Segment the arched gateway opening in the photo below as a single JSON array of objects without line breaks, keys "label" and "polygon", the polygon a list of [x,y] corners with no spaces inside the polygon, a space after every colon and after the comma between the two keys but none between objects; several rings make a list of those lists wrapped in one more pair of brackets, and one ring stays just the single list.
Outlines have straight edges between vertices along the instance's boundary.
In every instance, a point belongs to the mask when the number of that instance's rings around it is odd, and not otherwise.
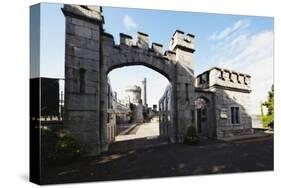
[{"label": "arched gateway opening", "polygon": [[107,107],[108,105],[107,114],[107,138],[109,143],[109,151],[122,151],[130,149],[142,148],[149,146],[155,146],[160,144],[167,143],[167,138],[160,136],[159,117],[159,112],[158,101],[163,95],[165,90],[170,84],[169,80],[164,76],[158,72],[146,66],[140,65],[136,65],[130,66],[120,67],[111,70],[107,75],[108,80]]},{"label": "arched gateway opening", "polygon": [[[108,83],[108,73],[116,69],[124,67],[129,67],[138,65],[144,66],[153,70],[157,72],[167,78],[172,86],[175,81],[174,80],[175,69],[174,64],[169,61],[169,59],[163,57],[161,51],[162,45],[154,43],[151,50],[148,46],[148,35],[144,33],[138,32],[138,39],[136,45],[132,45],[132,37],[124,34],[120,34],[120,45],[116,46],[113,38],[110,34],[106,34],[102,37],[108,46],[104,46],[103,53],[105,58],[102,67],[104,67],[102,74],[101,86],[101,96],[109,96]],[[111,134],[107,134],[110,129],[108,127],[108,117],[110,114],[108,108],[108,104],[109,100],[105,100],[101,105],[101,111],[102,125],[101,129],[104,135],[100,135],[105,137],[107,143],[108,143],[106,147],[108,147],[115,135]],[[171,107],[171,112],[176,112],[175,107],[173,104]],[[172,128],[175,123],[171,120]],[[170,100],[174,103],[175,98]],[[172,137],[176,136],[171,134],[170,136]],[[137,109],[139,105],[136,104]],[[109,148],[104,148],[106,150]],[[158,51],[156,50],[158,47]],[[102,83],[106,83],[105,85]],[[171,139],[174,140],[174,138]]]},{"label": "arched gateway opening", "polygon": [[156,71],[166,77],[169,81],[171,85],[168,96],[159,101],[159,106],[164,99],[170,104],[169,109],[162,109],[162,115],[167,114],[167,110],[169,115],[161,120],[160,127],[160,136],[166,137],[173,142],[181,142],[187,127],[192,124],[194,119],[195,81],[193,70],[194,35],[190,34],[184,34],[184,32],[177,30],[173,35],[169,45],[169,49],[163,53],[163,46],[153,42],[150,48],[148,34],[137,32],[137,43],[133,44],[131,36],[120,33],[120,44],[116,45],[112,35],[104,31],[103,26],[104,19],[102,15],[101,7],[93,6],[65,5],[62,10],[66,18],[65,71],[65,117],[64,122],[65,126],[83,145],[90,155],[96,155],[108,150],[109,145],[107,124],[108,114],[108,84],[107,75],[111,70],[125,66],[138,65],[143,65]]}]

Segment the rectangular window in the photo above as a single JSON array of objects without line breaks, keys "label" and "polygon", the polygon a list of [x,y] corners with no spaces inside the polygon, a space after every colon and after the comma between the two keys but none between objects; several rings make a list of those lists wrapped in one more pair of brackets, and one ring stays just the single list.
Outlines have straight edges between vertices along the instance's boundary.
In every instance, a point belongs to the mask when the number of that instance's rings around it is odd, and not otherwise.
[{"label": "rectangular window", "polygon": [[240,119],[239,114],[240,116],[239,111],[239,107],[231,107],[231,123],[234,124],[239,124],[240,123]]}]

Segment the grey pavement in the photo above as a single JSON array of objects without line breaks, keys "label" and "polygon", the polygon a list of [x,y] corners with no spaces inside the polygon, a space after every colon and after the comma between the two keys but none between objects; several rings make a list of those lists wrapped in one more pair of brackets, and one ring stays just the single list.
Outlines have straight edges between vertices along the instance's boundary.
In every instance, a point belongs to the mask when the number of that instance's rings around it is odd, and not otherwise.
[{"label": "grey pavement", "polygon": [[137,131],[132,133],[133,134],[119,135],[115,138],[115,142],[117,142],[129,140],[144,138],[151,138],[158,137],[159,135],[159,122],[155,121],[151,121],[153,122],[143,123],[137,126],[139,127],[138,128]]}]

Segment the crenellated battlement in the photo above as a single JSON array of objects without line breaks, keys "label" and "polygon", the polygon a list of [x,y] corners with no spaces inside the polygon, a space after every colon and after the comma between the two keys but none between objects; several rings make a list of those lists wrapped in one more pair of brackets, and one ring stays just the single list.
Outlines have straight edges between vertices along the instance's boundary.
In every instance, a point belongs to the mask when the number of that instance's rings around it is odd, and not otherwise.
[{"label": "crenellated battlement", "polygon": [[243,90],[249,92],[251,91],[251,76],[247,74],[227,69],[215,67],[214,67],[210,69],[201,74],[199,74],[196,78],[196,86],[202,88],[218,87],[222,87],[236,89]]},{"label": "crenellated battlement", "polygon": [[[177,53],[181,53],[180,51],[170,50],[171,49],[163,51],[163,45],[155,42],[152,42],[151,47],[149,47],[149,35],[145,33],[141,32],[137,32],[137,39],[135,45],[133,42],[133,37],[130,35],[122,33],[119,34],[120,38],[120,43],[119,45],[115,45],[113,36],[111,34],[103,32],[102,34],[107,44],[112,44],[114,48],[119,48],[138,47],[136,48],[147,50],[153,53],[157,56],[171,61],[172,62],[176,62],[177,58]],[[184,32],[178,30],[173,34],[174,42],[179,44],[176,47],[182,46],[179,48],[188,48],[187,52],[188,51],[195,51],[190,47],[194,48],[194,35],[190,34],[185,35],[184,37]],[[179,57],[182,54],[178,54]],[[183,44],[186,43],[188,44]]]}]

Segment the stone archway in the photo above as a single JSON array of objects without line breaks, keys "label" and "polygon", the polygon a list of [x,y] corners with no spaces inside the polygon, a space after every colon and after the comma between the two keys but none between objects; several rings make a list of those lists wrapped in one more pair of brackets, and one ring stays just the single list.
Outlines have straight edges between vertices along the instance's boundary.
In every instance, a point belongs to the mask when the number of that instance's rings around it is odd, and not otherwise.
[{"label": "stone archway", "polygon": [[65,117],[64,122],[65,126],[83,145],[90,155],[96,155],[108,149],[108,142],[106,138],[107,133],[105,128],[107,112],[107,76],[108,72],[116,68],[133,65],[142,65],[150,68],[158,72],[167,78],[170,82],[172,86],[172,116],[171,125],[174,131],[170,132],[168,136],[176,141],[181,141],[184,133],[187,127],[192,124],[192,112],[194,109],[195,91],[194,82],[195,80],[193,70],[194,35],[190,34],[185,35],[184,32],[178,30],[174,33],[169,45],[169,49],[163,54],[162,44],[153,43],[149,48],[149,42],[148,35],[142,32],[138,32],[136,44],[133,44],[131,36],[124,34],[120,34],[120,44],[116,45],[113,37],[111,34],[104,32],[103,27],[104,20],[101,7],[93,6],[65,5],[62,10],[65,16],[66,20],[65,69]]}]

